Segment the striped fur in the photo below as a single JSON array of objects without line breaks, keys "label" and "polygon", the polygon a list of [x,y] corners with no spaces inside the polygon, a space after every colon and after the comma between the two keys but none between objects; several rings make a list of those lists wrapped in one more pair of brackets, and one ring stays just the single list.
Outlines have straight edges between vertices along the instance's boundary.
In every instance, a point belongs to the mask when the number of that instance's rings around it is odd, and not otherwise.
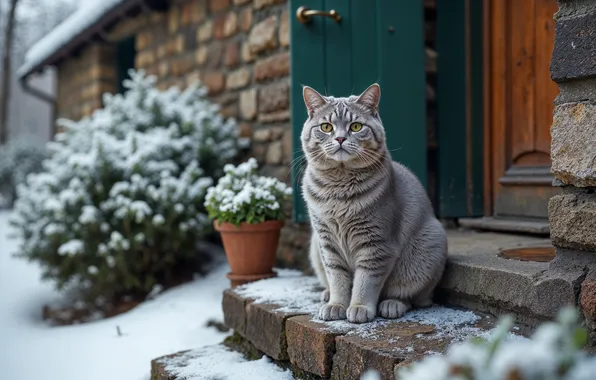
[{"label": "striped fur", "polygon": [[[378,315],[384,318],[399,318],[413,306],[422,307],[431,305],[433,290],[443,274],[447,252],[447,242],[444,229],[435,216],[425,190],[418,180],[406,167],[392,161],[385,140],[385,131],[377,110],[380,97],[380,87],[374,83],[362,95],[345,98],[324,97],[308,86],[304,88],[304,98],[308,111],[308,117],[303,128],[301,140],[307,163],[302,185],[302,191],[307,204],[313,232],[310,250],[311,264],[326,289],[322,296],[325,302],[319,313],[320,318],[327,320],[347,319],[351,322],[360,323],[371,321]],[[357,132],[350,131],[350,125],[356,121],[364,126]],[[320,128],[323,123],[330,123],[334,129],[327,134]],[[337,138],[345,140],[341,145]]]}]

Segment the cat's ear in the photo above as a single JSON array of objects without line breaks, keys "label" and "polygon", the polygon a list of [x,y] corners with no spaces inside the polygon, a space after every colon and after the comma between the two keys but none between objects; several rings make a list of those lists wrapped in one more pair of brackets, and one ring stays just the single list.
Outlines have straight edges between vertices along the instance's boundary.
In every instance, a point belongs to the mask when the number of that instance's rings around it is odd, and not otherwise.
[{"label": "cat's ear", "polygon": [[309,115],[312,115],[317,108],[324,106],[327,102],[317,91],[312,88],[308,86],[303,86],[303,95],[304,101],[308,111]]},{"label": "cat's ear", "polygon": [[373,111],[373,113],[376,113],[378,109],[381,94],[380,90],[380,86],[376,83],[374,83],[367,88],[358,98],[355,102],[365,106]]}]

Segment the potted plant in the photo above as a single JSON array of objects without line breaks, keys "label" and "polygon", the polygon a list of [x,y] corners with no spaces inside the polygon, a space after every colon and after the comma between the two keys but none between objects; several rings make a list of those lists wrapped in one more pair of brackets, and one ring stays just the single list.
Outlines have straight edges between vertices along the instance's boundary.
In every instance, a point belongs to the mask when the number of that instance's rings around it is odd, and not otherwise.
[{"label": "potted plant", "polygon": [[292,189],[282,182],[274,178],[256,175],[258,164],[255,158],[251,158],[238,166],[228,165],[224,167],[225,176],[221,177],[216,185],[208,189],[205,204],[210,217],[214,220],[214,227],[221,235],[225,252],[231,269],[227,276],[230,280],[233,287],[249,282],[272,277],[277,274],[272,270],[276,260],[277,248],[281,229],[284,223],[283,201],[289,199],[292,193]]}]

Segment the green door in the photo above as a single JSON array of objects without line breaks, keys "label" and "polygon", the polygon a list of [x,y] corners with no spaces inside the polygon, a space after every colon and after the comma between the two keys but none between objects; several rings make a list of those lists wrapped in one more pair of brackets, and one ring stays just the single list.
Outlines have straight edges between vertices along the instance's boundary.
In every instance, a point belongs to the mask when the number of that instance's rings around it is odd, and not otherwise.
[{"label": "green door", "polygon": [[[424,18],[422,0],[290,0],[291,44],[291,95],[294,159],[298,160],[302,155],[300,148],[300,133],[307,114],[302,97],[302,85],[311,86],[321,93],[336,96],[346,96],[360,93],[375,81],[381,85],[380,113],[385,126],[388,146],[394,159],[409,167],[426,187],[427,165],[427,150],[425,88]],[[299,174],[302,168],[298,165],[293,168],[294,200],[294,220],[300,222],[308,220],[304,203],[301,195]],[[335,10],[341,18],[340,23],[326,16],[312,16],[309,23],[301,23],[295,14],[300,6],[313,10],[327,11]]]}]

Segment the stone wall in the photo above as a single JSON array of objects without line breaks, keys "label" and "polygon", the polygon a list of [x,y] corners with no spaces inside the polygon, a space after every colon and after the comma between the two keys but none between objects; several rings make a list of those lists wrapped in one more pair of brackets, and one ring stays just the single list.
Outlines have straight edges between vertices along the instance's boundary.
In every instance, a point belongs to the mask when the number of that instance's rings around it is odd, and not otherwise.
[{"label": "stone wall", "polygon": [[555,45],[551,63],[551,76],[558,84],[561,91],[555,102],[554,120],[551,130],[552,142],[551,149],[552,171],[556,178],[555,185],[563,187],[563,193],[550,199],[549,208],[550,231],[553,243],[557,248],[557,258],[551,266],[551,270],[564,272],[569,276],[577,276],[576,285],[579,291],[579,301],[589,326],[596,332],[596,79],[596,68],[594,61],[596,54],[596,40],[593,35],[596,22],[596,3],[591,0],[559,0],[559,12],[555,15],[556,25]]},{"label": "stone wall", "polygon": [[117,89],[116,70],[113,64],[114,56],[114,50],[108,43],[96,42],[81,51],[78,55],[71,57],[58,66],[57,113],[57,118],[67,118],[76,120],[89,115],[96,109],[102,107],[102,94],[106,92],[113,92]]}]

